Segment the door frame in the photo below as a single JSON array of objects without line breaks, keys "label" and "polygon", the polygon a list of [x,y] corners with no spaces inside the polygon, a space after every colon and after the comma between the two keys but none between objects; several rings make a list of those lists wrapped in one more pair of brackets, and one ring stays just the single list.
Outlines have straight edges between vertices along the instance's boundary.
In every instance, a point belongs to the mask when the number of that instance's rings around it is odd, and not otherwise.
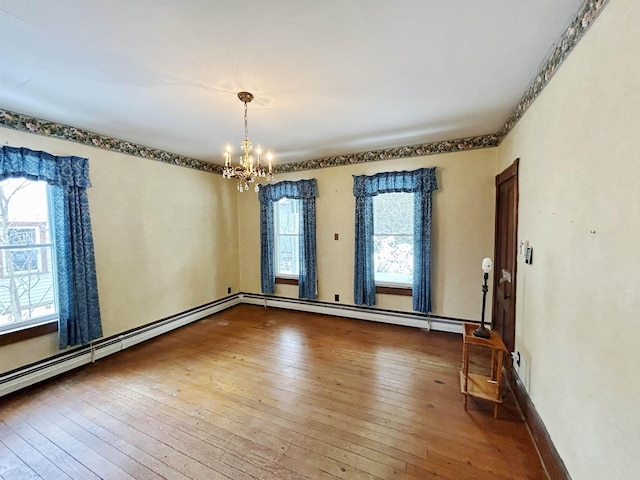
[{"label": "door frame", "polygon": [[[496,197],[495,201],[494,248],[494,259],[498,258],[498,235],[500,230],[498,223],[500,220],[498,209],[499,205],[499,188],[502,183],[515,177],[514,185],[513,238],[513,258],[512,287],[512,295],[511,310],[510,314],[513,319],[512,329],[510,331],[514,344],[512,347],[515,348],[517,285],[518,238],[519,182],[518,176],[520,159],[516,158],[512,164],[495,177],[495,191]],[[492,320],[492,329],[496,324],[495,297],[500,276],[496,268],[494,269],[493,278]],[[513,368],[510,354],[505,364]]]}]

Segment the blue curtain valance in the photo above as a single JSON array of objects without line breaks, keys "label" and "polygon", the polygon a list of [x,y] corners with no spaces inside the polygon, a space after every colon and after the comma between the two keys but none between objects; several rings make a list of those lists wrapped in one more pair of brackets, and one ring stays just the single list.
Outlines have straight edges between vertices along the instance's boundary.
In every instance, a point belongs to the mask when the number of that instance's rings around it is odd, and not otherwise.
[{"label": "blue curtain valance", "polygon": [[260,185],[258,196],[260,203],[266,204],[266,203],[279,201],[283,198],[300,199],[307,199],[317,197],[317,183],[314,178],[309,180],[291,181],[283,181],[275,184],[265,185]]},{"label": "blue curtain valance", "polygon": [[55,156],[46,152],[36,151],[21,147],[2,146],[0,153],[0,180],[15,177],[23,177],[33,181],[46,181],[49,185],[60,186],[72,186],[87,188],[91,186],[89,179],[89,164],[88,159],[74,156]]},{"label": "blue curtain valance", "polygon": [[430,192],[437,189],[437,183],[435,171],[435,167],[431,168],[424,168],[412,171],[384,172],[369,176],[353,176],[354,182],[353,193],[355,197],[369,197],[384,193],[397,192]]}]

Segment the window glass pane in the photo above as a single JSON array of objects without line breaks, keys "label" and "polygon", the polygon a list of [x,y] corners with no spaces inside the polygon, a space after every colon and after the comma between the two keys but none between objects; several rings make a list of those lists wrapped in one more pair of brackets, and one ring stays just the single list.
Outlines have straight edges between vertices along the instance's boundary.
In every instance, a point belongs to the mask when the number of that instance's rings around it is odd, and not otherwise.
[{"label": "window glass pane", "polygon": [[374,234],[390,234],[413,235],[413,203],[414,193],[385,193],[373,197],[374,229]]},{"label": "window glass pane", "polygon": [[[17,248],[11,250],[11,257],[14,271],[23,271],[36,270],[38,267],[38,253],[37,249],[29,248]],[[36,227],[10,228],[7,229],[7,236],[9,245],[21,246],[28,245],[34,245],[36,242]]]},{"label": "window glass pane", "polygon": [[274,266],[276,275],[295,276],[299,275],[299,225],[301,201],[297,199],[291,199],[285,198],[273,203],[274,211],[274,231],[275,239]]},{"label": "window glass pane", "polygon": [[385,193],[373,197],[374,223],[374,273],[376,284],[412,284],[413,280],[413,193]]},{"label": "window glass pane", "polygon": [[51,231],[49,223],[47,184],[43,182],[35,182],[22,179],[7,179],[0,183],[0,330],[57,317],[53,269],[53,255]]}]

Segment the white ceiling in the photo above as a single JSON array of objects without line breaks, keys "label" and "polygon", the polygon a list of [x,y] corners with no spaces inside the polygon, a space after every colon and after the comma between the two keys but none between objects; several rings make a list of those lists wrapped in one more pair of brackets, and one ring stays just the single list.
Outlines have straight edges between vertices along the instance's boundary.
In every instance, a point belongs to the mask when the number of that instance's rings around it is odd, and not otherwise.
[{"label": "white ceiling", "polygon": [[248,109],[250,141],[274,150],[278,162],[289,162],[495,133],[500,130],[560,37],[581,6],[580,0],[55,0],[0,0],[0,108],[214,163],[223,163],[222,147],[230,142],[237,150],[243,138],[243,105],[236,95],[243,89],[256,95]]}]

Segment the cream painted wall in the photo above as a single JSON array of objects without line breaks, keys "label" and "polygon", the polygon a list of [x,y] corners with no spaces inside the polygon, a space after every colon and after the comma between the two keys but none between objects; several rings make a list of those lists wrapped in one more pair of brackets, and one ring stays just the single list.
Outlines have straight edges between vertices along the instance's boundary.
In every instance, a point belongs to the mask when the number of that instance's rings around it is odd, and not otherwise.
[{"label": "cream painted wall", "polygon": [[[425,167],[436,167],[439,189],[433,194],[432,257],[432,301],[434,314],[458,318],[479,320],[481,307],[482,257],[493,256],[493,240],[495,193],[494,185],[497,157],[497,148],[413,158],[366,163],[279,175],[277,181],[316,178],[318,183],[318,197],[316,201],[317,233],[318,289],[319,301],[334,302],[334,294],[339,294],[341,304],[353,304],[354,225],[355,205],[352,175],[368,175],[386,171],[410,170]],[[255,194],[251,191],[239,194],[239,236],[241,244],[240,265],[240,288],[244,292],[260,293],[259,205]],[[378,295],[378,307],[402,311],[412,311],[411,298],[391,295]],[[276,285],[276,295],[297,298],[297,286]],[[339,233],[339,241],[334,240],[334,233]]]},{"label": "cream painted wall", "polygon": [[640,251],[634,243],[640,235],[640,87],[640,0],[612,0],[520,122],[498,148],[501,169],[520,156],[519,238],[529,240],[534,249],[534,264],[527,265],[519,258],[517,300],[516,347],[524,360],[519,372],[535,405],[573,479],[636,479],[640,470],[640,418],[638,411],[640,392],[640,375],[636,374],[640,345],[636,331],[640,310]]},{"label": "cream painted wall", "polygon": [[[217,175],[90,147],[56,139],[0,128],[0,143],[15,146],[21,146],[58,155],[75,155],[89,158],[92,187],[88,190],[93,230],[100,303],[104,336],[110,336],[197,307],[227,295],[227,286],[237,293],[239,287],[238,266],[237,203],[234,187]],[[58,354],[55,334],[0,347],[0,373]]]}]

